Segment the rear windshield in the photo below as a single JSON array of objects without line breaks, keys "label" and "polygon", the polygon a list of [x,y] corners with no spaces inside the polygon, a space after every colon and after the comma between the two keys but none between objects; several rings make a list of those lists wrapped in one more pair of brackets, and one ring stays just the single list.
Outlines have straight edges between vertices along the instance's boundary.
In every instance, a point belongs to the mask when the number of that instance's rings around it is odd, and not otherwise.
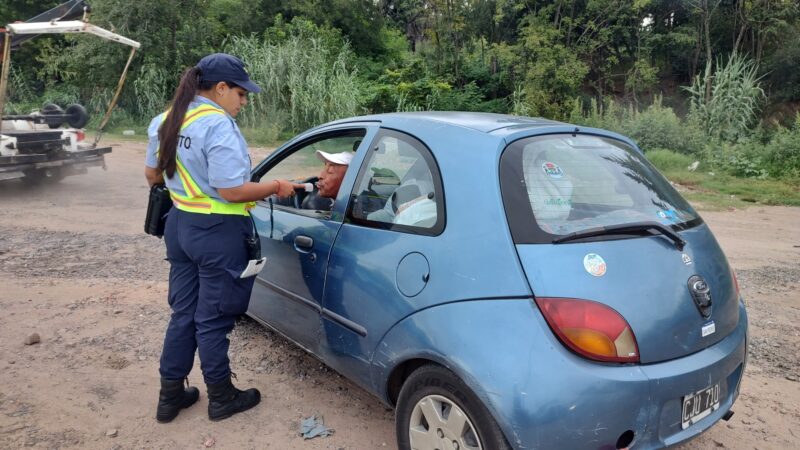
[{"label": "rear windshield", "polygon": [[516,243],[548,243],[559,236],[592,228],[645,221],[655,221],[671,226],[675,229],[684,229],[701,223],[699,216],[671,185],[638,151],[619,141],[588,135],[547,135],[515,141],[504,151],[500,165],[501,184],[505,206]]}]

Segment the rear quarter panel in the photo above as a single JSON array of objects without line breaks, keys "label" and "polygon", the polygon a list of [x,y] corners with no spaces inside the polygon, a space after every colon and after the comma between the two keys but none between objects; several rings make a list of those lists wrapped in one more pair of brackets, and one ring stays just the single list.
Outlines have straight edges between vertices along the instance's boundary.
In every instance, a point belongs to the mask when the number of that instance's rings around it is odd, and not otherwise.
[{"label": "rear quarter panel", "polygon": [[[615,444],[621,432],[633,427],[644,430],[648,419],[649,382],[638,366],[610,366],[590,363],[567,352],[553,336],[531,299],[493,299],[452,303],[437,306],[415,314],[393,328],[380,345],[372,362],[372,371],[375,384],[385,386],[391,370],[401,362],[417,358],[429,359],[450,369],[470,387],[484,403],[499,424],[510,444],[516,449],[535,448],[600,448]],[[607,414],[608,409],[602,406],[614,404],[614,414]],[[624,395],[620,390],[620,383],[625,383]]]}]

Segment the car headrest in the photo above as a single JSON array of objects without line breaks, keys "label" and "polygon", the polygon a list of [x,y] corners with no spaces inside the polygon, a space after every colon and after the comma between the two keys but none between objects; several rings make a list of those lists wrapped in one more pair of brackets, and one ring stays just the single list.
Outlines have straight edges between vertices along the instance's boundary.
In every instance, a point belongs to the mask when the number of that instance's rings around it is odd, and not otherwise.
[{"label": "car headrest", "polygon": [[400,186],[396,189],[392,195],[392,206],[395,212],[400,205],[421,196],[422,193],[418,185],[414,184],[409,184]]},{"label": "car headrest", "polygon": [[539,158],[523,158],[525,178],[530,201],[536,218],[546,220],[566,220],[572,208],[573,185],[568,174],[557,164],[557,159],[549,159],[543,155]]}]

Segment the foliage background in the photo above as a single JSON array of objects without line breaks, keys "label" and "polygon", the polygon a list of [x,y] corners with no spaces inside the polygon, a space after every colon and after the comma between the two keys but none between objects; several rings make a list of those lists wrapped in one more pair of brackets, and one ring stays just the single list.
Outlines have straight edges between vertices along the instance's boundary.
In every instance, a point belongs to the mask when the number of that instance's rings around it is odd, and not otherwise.
[{"label": "foliage background", "polygon": [[[240,121],[257,142],[272,142],[325,121],[358,114],[422,110],[470,110],[537,116],[612,129],[633,137],[645,151],[664,161],[702,160],[700,171],[723,171],[736,177],[798,179],[800,172],[800,4],[794,0],[297,0],[290,2],[271,0],[92,0],[92,22],[142,42],[142,48],[134,62],[111,127],[141,128],[168,104],[181,71],[209,52],[226,51],[244,58],[254,79],[266,88],[264,94],[253,96]],[[87,104],[96,124],[114,89],[129,50],[92,37],[41,36],[14,52],[7,112],[26,112],[47,102]],[[56,1],[6,0],[0,7],[0,24],[27,19],[60,3]]]}]

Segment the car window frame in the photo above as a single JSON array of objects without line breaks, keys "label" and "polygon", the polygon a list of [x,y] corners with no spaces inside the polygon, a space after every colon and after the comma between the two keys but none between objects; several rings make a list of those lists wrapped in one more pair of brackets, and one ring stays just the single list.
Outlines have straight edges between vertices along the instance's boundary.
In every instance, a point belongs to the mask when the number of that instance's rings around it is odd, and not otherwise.
[{"label": "car window frame", "polygon": [[[429,147],[423,141],[409,133],[386,127],[381,127],[373,139],[362,162],[352,187],[345,215],[344,222],[359,226],[411,234],[429,236],[437,236],[443,233],[446,227],[446,198],[439,164]],[[358,195],[356,191],[360,186],[373,159],[379,142],[386,137],[393,137],[406,142],[419,152],[430,171],[435,191],[437,219],[433,227],[427,228],[409,225],[391,223],[353,217],[353,209]]]},{"label": "car window frame", "polygon": [[[323,131],[306,137],[281,150],[274,158],[268,156],[251,172],[251,181],[258,182],[273,168],[302,149],[314,144],[325,140],[339,137],[354,136],[365,138],[369,132],[367,126],[354,126]],[[256,202],[257,204],[296,215],[326,220],[331,220],[333,216],[333,209],[327,211],[298,208],[289,205],[275,204],[271,196],[267,198]]]}]

